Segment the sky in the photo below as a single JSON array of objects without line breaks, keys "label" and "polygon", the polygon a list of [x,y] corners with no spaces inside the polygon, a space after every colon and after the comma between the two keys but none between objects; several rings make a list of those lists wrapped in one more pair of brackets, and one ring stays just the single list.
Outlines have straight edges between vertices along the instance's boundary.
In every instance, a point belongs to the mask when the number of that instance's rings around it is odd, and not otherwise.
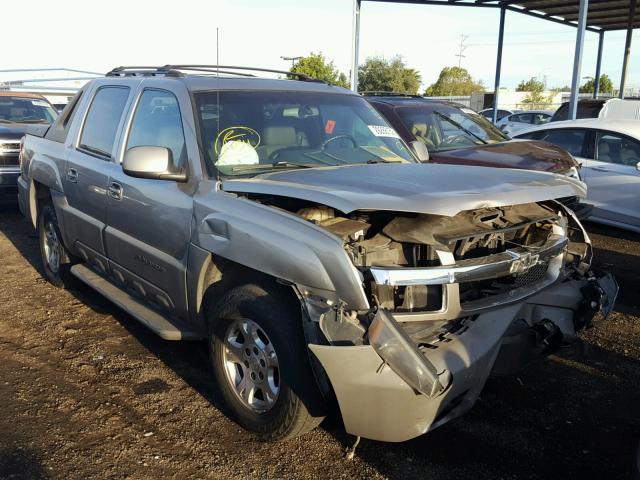
[{"label": "sky", "polygon": [[[3,22],[2,35],[12,41],[0,58],[0,69],[62,67],[102,72],[119,65],[161,65],[169,63],[216,64],[216,28],[220,28],[219,60],[221,64],[243,65],[287,69],[291,64],[279,57],[306,55],[312,52],[321,52],[347,74],[351,68],[352,0],[111,0],[107,1],[65,0],[32,0],[28,2],[30,15],[26,17],[24,2],[9,2],[3,6],[3,18],[28,18],[29,28],[25,28],[24,21]],[[362,5],[361,22],[360,62],[371,56],[391,57],[400,54],[407,65],[421,72],[424,88],[434,82],[443,67],[457,65],[461,34],[467,35],[462,65],[477,79],[492,88],[494,81],[499,13],[498,9],[394,4],[364,1]],[[574,28],[507,11],[501,86],[513,88],[522,80],[534,76],[546,80],[549,88],[570,85],[576,32]],[[608,32],[605,37],[602,73],[608,74],[617,87],[620,79],[625,37],[625,32]],[[598,34],[587,32],[581,76],[594,76],[598,39]],[[628,84],[640,88],[640,55],[632,50]],[[635,31],[636,51],[640,51],[640,39]]]}]

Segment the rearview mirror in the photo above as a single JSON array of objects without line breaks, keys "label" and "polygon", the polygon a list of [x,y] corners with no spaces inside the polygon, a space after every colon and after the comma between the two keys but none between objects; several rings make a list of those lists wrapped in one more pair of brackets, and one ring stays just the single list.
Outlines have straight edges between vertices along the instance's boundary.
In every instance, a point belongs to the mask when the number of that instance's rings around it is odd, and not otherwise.
[{"label": "rearview mirror", "polygon": [[417,157],[421,162],[428,162],[430,157],[429,158],[429,153],[427,148],[425,144],[418,140],[410,142],[410,145]]},{"label": "rearview mirror", "polygon": [[170,180],[184,182],[187,178],[186,173],[181,169],[176,169],[173,164],[172,152],[168,148],[156,146],[139,146],[128,149],[125,153],[122,165],[124,173],[132,177],[149,179]]}]

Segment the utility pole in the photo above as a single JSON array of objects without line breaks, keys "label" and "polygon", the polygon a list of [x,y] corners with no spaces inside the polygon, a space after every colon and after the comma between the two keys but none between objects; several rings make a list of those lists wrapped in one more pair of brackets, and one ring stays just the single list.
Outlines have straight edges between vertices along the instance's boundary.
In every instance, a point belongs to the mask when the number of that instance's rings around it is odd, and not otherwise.
[{"label": "utility pole", "polygon": [[468,47],[465,43],[469,36],[462,34],[460,36],[460,41],[458,53],[454,55],[458,57],[459,57],[458,66],[460,69],[461,65],[462,59],[467,57],[463,54],[467,47]]}]

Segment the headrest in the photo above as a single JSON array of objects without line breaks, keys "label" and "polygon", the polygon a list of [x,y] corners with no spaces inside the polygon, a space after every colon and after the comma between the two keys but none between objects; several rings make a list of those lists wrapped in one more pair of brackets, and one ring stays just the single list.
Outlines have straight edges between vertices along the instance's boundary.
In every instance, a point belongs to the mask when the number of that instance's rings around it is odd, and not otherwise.
[{"label": "headrest", "polygon": [[426,137],[427,135],[428,128],[426,123],[414,123],[411,130],[413,135],[416,136]]},{"label": "headrest", "polygon": [[294,127],[286,126],[269,126],[264,128],[263,133],[263,144],[270,145],[296,145],[297,141],[296,132]]}]

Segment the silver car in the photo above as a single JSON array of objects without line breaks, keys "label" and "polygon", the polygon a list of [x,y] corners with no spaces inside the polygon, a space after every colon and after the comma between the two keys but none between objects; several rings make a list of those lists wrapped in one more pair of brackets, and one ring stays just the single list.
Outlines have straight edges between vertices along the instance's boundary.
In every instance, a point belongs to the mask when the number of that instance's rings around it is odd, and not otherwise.
[{"label": "silver car", "polygon": [[266,440],[289,438],[315,428],[326,414],[328,399],[337,398],[346,429],[351,434],[384,441],[401,441],[416,437],[464,413],[476,402],[489,374],[508,374],[571,339],[600,310],[611,310],[617,287],[610,276],[595,277],[589,270],[593,249],[579,221],[557,199],[586,193],[582,182],[560,175],[509,169],[423,164],[378,113],[358,94],[296,74],[291,80],[277,80],[237,76],[236,67],[170,66],[159,68],[119,68],[88,84],[63,112],[43,139],[27,135],[21,152],[20,207],[38,230],[44,273],[53,284],[64,287],[79,278],[167,340],[205,339],[210,347],[211,379],[221,402],[240,425]]},{"label": "silver car", "polygon": [[570,152],[582,164],[581,175],[588,188],[588,202],[594,205],[594,209],[588,220],[640,232],[640,120],[581,119],[572,121],[554,122],[538,128],[526,130],[515,137],[542,140],[561,147]]}]

